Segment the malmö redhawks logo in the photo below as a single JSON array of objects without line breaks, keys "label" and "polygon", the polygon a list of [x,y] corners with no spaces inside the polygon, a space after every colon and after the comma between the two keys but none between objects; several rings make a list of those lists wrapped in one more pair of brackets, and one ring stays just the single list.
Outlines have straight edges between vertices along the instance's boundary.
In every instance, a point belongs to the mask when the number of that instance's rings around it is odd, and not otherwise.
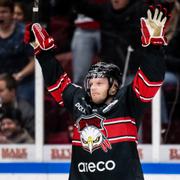
[{"label": "malm\u00f6 redhawks logo", "polygon": [[94,115],[87,116],[83,116],[79,119],[77,121],[78,130],[80,134],[80,138],[82,146],[85,150],[91,153],[95,150],[99,148],[102,148],[103,151],[107,152],[109,148],[110,149],[111,149],[111,145],[107,138],[107,132],[103,124],[103,122],[104,118],[101,116],[97,114],[92,114]]}]

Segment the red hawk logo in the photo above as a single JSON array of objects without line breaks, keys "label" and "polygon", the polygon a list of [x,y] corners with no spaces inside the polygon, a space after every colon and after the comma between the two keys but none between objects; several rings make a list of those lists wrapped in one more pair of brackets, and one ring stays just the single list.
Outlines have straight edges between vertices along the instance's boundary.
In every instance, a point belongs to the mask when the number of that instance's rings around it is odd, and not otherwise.
[{"label": "red hawk logo", "polygon": [[84,116],[84,115],[80,117],[77,121],[78,130],[80,134],[80,138],[81,142],[82,145],[85,150],[91,153],[95,150],[99,148],[103,148],[101,149],[106,152],[109,150],[107,149],[111,149],[111,145],[107,138],[107,132],[103,124],[103,120],[106,119],[97,114],[92,114],[94,115]]}]

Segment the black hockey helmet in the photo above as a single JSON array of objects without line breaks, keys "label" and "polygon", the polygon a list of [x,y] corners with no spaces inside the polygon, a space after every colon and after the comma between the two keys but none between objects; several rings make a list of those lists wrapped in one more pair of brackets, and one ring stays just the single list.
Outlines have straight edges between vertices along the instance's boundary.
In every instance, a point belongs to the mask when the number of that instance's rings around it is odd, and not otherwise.
[{"label": "black hockey helmet", "polygon": [[106,77],[108,79],[110,87],[111,87],[115,79],[117,81],[119,88],[122,82],[122,75],[120,71],[119,67],[113,64],[103,62],[99,62],[91,66],[85,78],[84,83],[85,90],[89,92],[90,87],[89,86],[89,80],[93,78],[102,78]]}]

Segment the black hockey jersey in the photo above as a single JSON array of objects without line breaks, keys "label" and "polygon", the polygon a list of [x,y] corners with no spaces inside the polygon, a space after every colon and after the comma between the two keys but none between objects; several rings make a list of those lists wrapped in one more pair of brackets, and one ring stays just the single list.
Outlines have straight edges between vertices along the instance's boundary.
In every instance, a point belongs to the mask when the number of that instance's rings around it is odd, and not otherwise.
[{"label": "black hockey jersey", "polygon": [[[74,116],[74,134],[72,142],[72,159],[69,180],[111,180],[144,180],[137,149],[137,133],[141,117],[146,107],[149,106],[152,99],[162,84],[165,71],[164,61],[156,58],[149,58],[148,53],[147,54],[138,70],[132,83],[125,87],[121,87],[111,103],[107,105],[104,104],[98,105],[93,104],[84,89],[71,83],[71,82],[67,75],[56,60],[51,52],[43,52],[37,57],[41,66],[45,82],[48,90],[59,104],[66,107]],[[155,50],[155,54],[160,52],[159,50]]]}]

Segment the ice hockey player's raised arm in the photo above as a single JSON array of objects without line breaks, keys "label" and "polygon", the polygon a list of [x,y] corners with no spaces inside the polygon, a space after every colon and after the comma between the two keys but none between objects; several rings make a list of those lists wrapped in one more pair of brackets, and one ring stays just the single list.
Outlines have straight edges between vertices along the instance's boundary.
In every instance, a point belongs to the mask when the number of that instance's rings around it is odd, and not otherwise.
[{"label": "ice hockey player's raised arm", "polygon": [[147,12],[147,18],[141,18],[141,29],[142,35],[141,39],[143,48],[146,56],[144,57],[136,75],[133,82],[133,89],[137,97],[143,102],[151,102],[152,99],[155,95],[158,90],[161,86],[163,82],[165,73],[165,62],[163,58],[158,59],[157,57],[160,57],[161,51],[162,46],[166,46],[167,45],[167,41],[165,35],[165,29],[167,21],[167,17],[166,16],[163,8],[159,6],[157,7],[150,7]]},{"label": "ice hockey player's raised arm", "polygon": [[36,23],[32,24],[30,24],[26,26],[25,37],[24,35],[24,40],[25,44],[30,43],[34,49],[34,52],[41,66],[42,71],[45,84],[48,90],[56,101],[61,105],[63,106],[63,103],[62,94],[65,88],[69,85],[71,81],[61,66],[55,58],[53,52],[53,50],[55,47],[54,39],[52,38],[40,24]]}]

